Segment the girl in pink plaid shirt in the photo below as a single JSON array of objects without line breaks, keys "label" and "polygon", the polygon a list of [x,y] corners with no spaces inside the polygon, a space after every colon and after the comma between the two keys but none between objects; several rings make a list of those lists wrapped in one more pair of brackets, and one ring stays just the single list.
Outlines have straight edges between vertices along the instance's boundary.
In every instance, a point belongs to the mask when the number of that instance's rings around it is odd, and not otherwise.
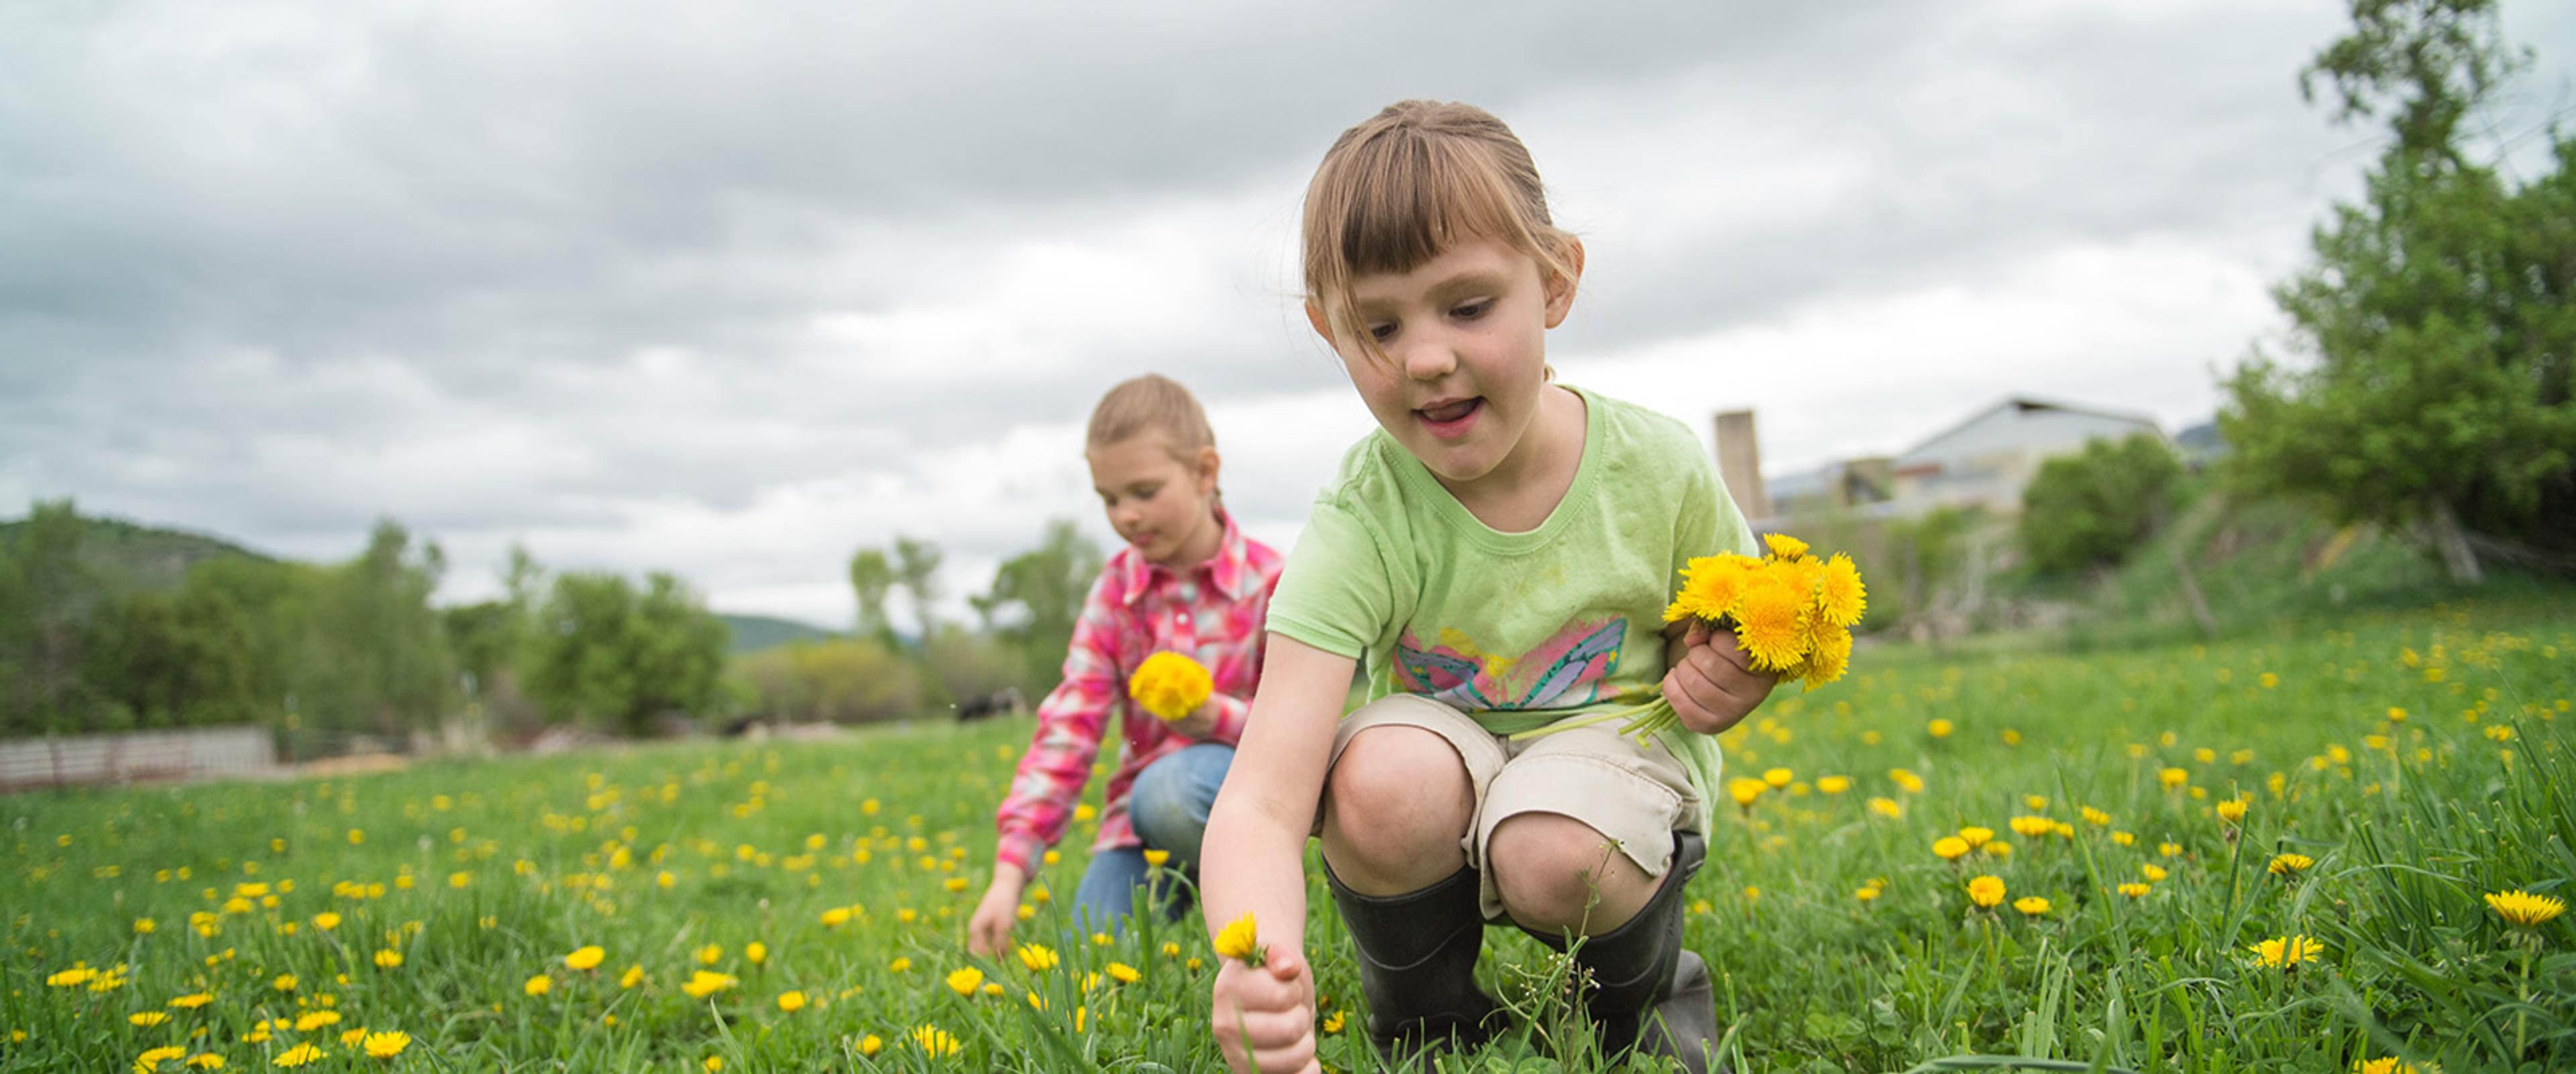
[{"label": "girl in pink plaid shirt", "polygon": [[[1122,737],[1118,764],[1107,785],[1097,840],[1074,905],[1097,928],[1113,928],[1133,906],[1134,891],[1152,875],[1146,852],[1166,853],[1172,874],[1193,875],[1208,814],[1234,753],[1261,666],[1266,608],[1283,564],[1279,552],[1240,533],[1218,496],[1219,458],[1203,411],[1184,387],[1162,376],[1148,375],[1117,385],[1095,407],[1086,438],[1086,458],[1109,520],[1127,545],[1110,558],[1086,600],[1069,645],[1061,682],[1038,707],[1038,729],[997,814],[999,838],[993,879],[968,924],[969,950],[990,957],[1008,949],[1025,888],[1047,849],[1061,839],[1112,725]],[[1187,654],[1212,672],[1215,689],[1207,703],[1186,717],[1166,724],[1130,699],[1126,682],[1146,657],[1163,650]],[[1167,913],[1177,916],[1187,905],[1167,892],[1155,892]]]}]

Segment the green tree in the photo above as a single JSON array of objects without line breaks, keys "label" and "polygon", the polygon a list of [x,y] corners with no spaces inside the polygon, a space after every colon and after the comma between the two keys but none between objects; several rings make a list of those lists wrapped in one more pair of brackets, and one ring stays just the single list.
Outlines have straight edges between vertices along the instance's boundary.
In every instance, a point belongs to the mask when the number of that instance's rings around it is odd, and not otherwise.
[{"label": "green tree", "polygon": [[315,730],[397,735],[432,726],[450,698],[455,674],[442,621],[431,600],[446,566],[442,551],[433,543],[414,544],[405,528],[390,519],[378,522],[361,556],[338,567],[309,573],[300,600],[302,638],[289,662],[289,680],[301,726]]},{"label": "green tree", "polygon": [[71,499],[34,503],[29,519],[6,548],[0,548],[0,685],[7,726],[14,733],[60,733],[79,730],[86,702],[81,675],[88,624],[101,598],[99,581],[81,558],[83,526]]},{"label": "green tree", "polygon": [[937,622],[935,604],[942,592],[936,575],[944,556],[933,542],[898,535],[895,545],[894,576],[912,604],[919,630],[918,639],[924,645],[935,635]]},{"label": "green tree", "polygon": [[587,722],[608,731],[630,735],[649,734],[655,719],[667,713],[690,714],[711,711],[722,696],[722,675],[730,632],[677,577],[656,571],[640,591],[625,578],[612,573],[568,572],[557,575],[542,615],[542,627],[532,653],[530,689],[557,719]]},{"label": "green tree", "polygon": [[968,599],[989,631],[1020,648],[1024,670],[1022,681],[1033,696],[1053,688],[1076,620],[1104,561],[1099,548],[1082,535],[1073,520],[1050,521],[1039,546],[1003,562],[987,592]]},{"label": "green tree", "polygon": [[858,610],[856,633],[859,637],[876,639],[890,646],[894,638],[886,605],[896,579],[892,564],[881,549],[867,548],[854,553],[849,570]]},{"label": "green tree", "polygon": [[2081,453],[2048,459],[2025,490],[2017,533],[2031,565],[2044,573],[2066,573],[2116,564],[2161,526],[2174,506],[2182,467],[2161,437],[2140,433],[2116,442],[2101,438],[2089,441]]},{"label": "green tree", "polygon": [[253,617],[226,591],[212,586],[190,585],[175,593],[146,591],[128,595],[107,608],[93,625],[85,674],[100,703],[100,726],[167,727],[261,721],[271,710],[261,661],[267,650],[257,637]]},{"label": "green tree", "polygon": [[2340,206],[2312,238],[2318,262],[2277,289],[2276,297],[2295,325],[2294,346],[2315,361],[2294,369],[2257,352],[2226,382],[2221,426],[2233,448],[2226,470],[2243,488],[2312,498],[2339,520],[2419,525],[2455,580],[2473,585],[2482,573],[2472,533],[2499,545],[2559,553],[2576,548],[2576,534],[2563,521],[2576,515],[2576,405],[2569,396],[2576,335],[2576,142],[2556,141],[2553,171],[2516,188],[2463,151],[2459,129],[2518,63],[2499,40],[2492,0],[2353,0],[2354,30],[2323,49],[2303,75],[2303,90],[2330,83],[2341,121],[2386,117],[2393,140],[2368,178],[2361,204]]}]

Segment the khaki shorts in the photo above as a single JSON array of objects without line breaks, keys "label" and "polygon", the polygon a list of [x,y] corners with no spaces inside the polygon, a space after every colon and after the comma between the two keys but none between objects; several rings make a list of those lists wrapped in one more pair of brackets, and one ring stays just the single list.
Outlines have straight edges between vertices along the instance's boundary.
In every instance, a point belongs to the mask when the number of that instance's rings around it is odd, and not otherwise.
[{"label": "khaki shorts", "polygon": [[1703,809],[1684,765],[1659,741],[1641,744],[1612,725],[1583,727],[1520,742],[1489,732],[1461,710],[1424,696],[1397,694],[1363,706],[1341,719],[1331,753],[1335,762],[1356,734],[1377,726],[1414,726],[1439,735],[1456,750],[1470,779],[1474,801],[1470,824],[1461,842],[1468,864],[1479,872],[1482,912],[1490,922],[1506,916],[1490,870],[1485,867],[1487,844],[1500,822],[1524,813],[1550,813],[1568,816],[1593,828],[1648,875],[1659,878],[1669,868],[1675,830],[1698,830]]}]

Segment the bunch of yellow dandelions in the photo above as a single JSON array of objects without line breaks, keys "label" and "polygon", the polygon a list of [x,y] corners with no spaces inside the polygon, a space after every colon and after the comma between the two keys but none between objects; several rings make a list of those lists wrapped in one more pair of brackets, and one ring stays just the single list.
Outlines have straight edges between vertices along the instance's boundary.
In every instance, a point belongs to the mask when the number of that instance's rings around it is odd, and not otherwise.
[{"label": "bunch of yellow dandelions", "polygon": [[1207,701],[1213,690],[1213,678],[1209,670],[1189,656],[1178,652],[1163,651],[1147,657],[1129,679],[1129,695],[1149,712],[1167,723],[1188,717]]},{"label": "bunch of yellow dandelions", "polygon": [[[1692,619],[1713,629],[1730,629],[1754,671],[1776,675],[1780,682],[1803,681],[1808,689],[1838,680],[1847,672],[1853,644],[1850,628],[1862,618],[1866,604],[1865,588],[1858,569],[1847,555],[1836,553],[1826,560],[1810,555],[1807,543],[1784,533],[1764,536],[1768,552],[1760,558],[1731,553],[1691,559],[1682,572],[1683,582],[1663,616],[1668,624]],[[1661,693],[1646,703],[1562,721],[1513,736],[1520,740],[1612,720],[1624,720],[1623,731],[1642,739],[1675,726],[1679,718]]]}]

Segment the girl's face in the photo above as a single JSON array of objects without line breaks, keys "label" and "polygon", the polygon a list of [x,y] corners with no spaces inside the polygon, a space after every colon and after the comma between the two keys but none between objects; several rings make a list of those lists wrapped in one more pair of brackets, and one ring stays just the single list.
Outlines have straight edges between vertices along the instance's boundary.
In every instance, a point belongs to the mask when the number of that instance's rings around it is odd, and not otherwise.
[{"label": "girl's face", "polygon": [[1215,554],[1224,537],[1214,511],[1219,459],[1213,446],[1198,448],[1187,464],[1177,456],[1166,435],[1150,431],[1089,450],[1086,456],[1096,491],[1113,528],[1149,562],[1177,570],[1192,567]]},{"label": "girl's face", "polygon": [[[1372,357],[1353,339],[1335,339],[1320,308],[1310,300],[1307,313],[1316,330],[1332,341],[1356,387],[1381,426],[1455,492],[1513,485],[1527,469],[1539,438],[1531,435],[1545,387],[1544,332],[1560,324],[1571,308],[1576,278],[1545,279],[1536,260],[1498,239],[1459,242],[1409,272],[1365,274],[1353,282],[1355,317],[1385,356]],[[1564,263],[1578,276],[1583,262],[1580,244],[1571,244]]]}]

